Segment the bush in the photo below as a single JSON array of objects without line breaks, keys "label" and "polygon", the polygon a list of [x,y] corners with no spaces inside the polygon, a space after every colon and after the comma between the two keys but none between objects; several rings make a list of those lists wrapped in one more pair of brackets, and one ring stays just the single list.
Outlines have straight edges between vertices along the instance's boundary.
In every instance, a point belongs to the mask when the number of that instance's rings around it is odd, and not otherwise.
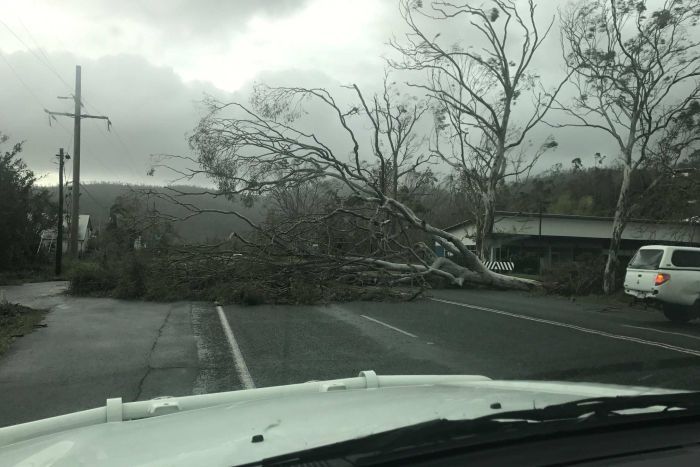
[{"label": "bush", "polygon": [[291,304],[301,304],[308,305],[317,303],[322,300],[323,294],[319,284],[313,282],[313,281],[303,277],[299,277],[290,279],[288,291],[288,299]]},{"label": "bush", "polygon": [[[579,256],[576,261],[557,264],[544,271],[542,275],[542,283],[548,292],[569,296],[594,294],[603,292],[603,280],[606,258],[600,255],[586,253]],[[620,289],[623,285],[627,262],[621,258],[616,275],[615,290]]]},{"label": "bush", "polygon": [[110,295],[115,288],[116,284],[116,278],[112,270],[102,267],[99,263],[84,261],[72,263],[68,269],[67,276],[70,283],[69,292],[76,295]]},{"label": "bush", "polygon": [[545,289],[552,293],[570,296],[573,295],[585,295],[602,292],[603,274],[605,266],[605,260],[603,256],[583,255],[576,261],[568,262],[557,264],[543,271],[542,280]]},{"label": "bush", "polygon": [[148,260],[138,253],[131,253],[122,260],[117,269],[118,275],[114,295],[118,298],[131,299],[142,298],[146,293],[146,281],[147,277],[156,281],[160,279],[159,275],[148,274]]},{"label": "bush", "polygon": [[84,261],[74,264],[67,276],[71,282],[70,292],[76,295],[95,295],[131,299],[142,299],[158,301],[190,300],[217,301],[223,304],[239,303],[245,305],[276,304],[313,304],[332,301],[369,300],[405,300],[413,295],[403,290],[392,290],[388,287],[376,287],[351,285],[325,278],[311,270],[299,271],[295,264],[271,264],[253,257],[228,260],[224,257],[200,257],[190,253],[180,256],[160,254],[152,251],[125,252],[120,259],[101,258],[100,262]]}]

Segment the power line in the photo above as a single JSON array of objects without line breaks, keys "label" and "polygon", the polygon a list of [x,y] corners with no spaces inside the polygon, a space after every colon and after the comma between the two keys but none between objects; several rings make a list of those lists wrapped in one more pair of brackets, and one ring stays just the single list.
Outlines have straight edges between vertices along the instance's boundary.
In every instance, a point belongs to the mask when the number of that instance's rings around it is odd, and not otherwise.
[{"label": "power line", "polygon": [[[33,98],[41,108],[45,110],[46,108],[41,100],[33,90],[26,82],[4,54],[0,52],[0,56],[10,69],[15,76],[25,89]],[[54,120],[60,127],[70,135],[70,131],[58,120],[49,116],[50,120]]]},{"label": "power line", "polygon": [[[138,167],[138,162],[137,160],[120,134],[117,127],[112,124],[111,131],[116,137],[119,143],[130,160],[130,162],[135,165],[130,167],[133,171],[133,175],[137,176],[138,169],[134,169],[134,166]],[[82,99],[87,108],[99,114],[103,113],[93,105],[85,99]]]},{"label": "power line", "polygon": [[[34,50],[30,48],[22,38],[6,23],[0,19],[0,23],[24,46],[26,50],[34,56],[41,64],[45,66],[65,85],[71,90],[71,87],[52,65],[48,62],[43,60]],[[37,44],[37,48],[41,51],[41,49]]]},{"label": "power line", "polygon": [[[20,19],[20,23],[38,50],[43,56],[43,58],[30,48],[24,40],[8,25],[4,21],[0,20],[4,27],[43,65],[50,71],[72,92],[72,87],[62,76],[53,64],[50,58],[45,52],[35,39],[31,32]],[[113,129],[119,143],[128,157],[130,161],[129,167],[136,178],[138,170],[134,167],[139,166],[134,155],[119,133],[117,129]],[[30,92],[45,111],[46,108],[34,93],[16,72],[7,59],[3,56],[5,60],[22,83]],[[85,105],[92,108],[98,114],[102,113],[94,106],[87,102],[86,98],[81,98],[81,105]],[[57,122],[64,130],[70,134],[70,131],[49,113],[51,119]],[[112,141],[100,126],[100,131],[107,140],[113,145]],[[108,169],[103,164],[103,168]]]},{"label": "power line", "polygon": [[90,198],[101,208],[104,210],[108,210],[93,196],[83,183],[80,183],[80,186],[82,189],[88,196]]},{"label": "power line", "polygon": [[[92,122],[98,129],[104,139],[116,150],[118,149],[113,141],[101,126],[97,125],[96,122]],[[127,162],[127,166],[131,172],[134,177],[137,177],[137,170],[131,165],[131,161]],[[104,165],[100,159],[97,159],[105,169],[109,172],[109,169]],[[127,154],[131,154],[127,150]],[[113,131],[113,125],[112,128]]]},{"label": "power line", "polygon": [[57,69],[53,63],[51,59],[45,51],[43,47],[38,43],[31,32],[26,26],[20,19],[20,23],[23,28],[26,32],[29,35],[30,39],[44,58],[46,63],[53,72],[64,84],[68,89],[72,91],[71,86],[63,77]]}]

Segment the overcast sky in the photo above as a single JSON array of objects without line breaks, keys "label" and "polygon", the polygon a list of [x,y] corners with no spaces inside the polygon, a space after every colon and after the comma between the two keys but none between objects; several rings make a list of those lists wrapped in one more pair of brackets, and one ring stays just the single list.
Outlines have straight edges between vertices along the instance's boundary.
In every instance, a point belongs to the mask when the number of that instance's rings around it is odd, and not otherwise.
[{"label": "overcast sky", "polygon": [[[50,125],[43,109],[72,112],[72,101],[55,99],[72,92],[76,64],[82,65],[85,113],[109,115],[114,126],[109,133],[103,121],[83,121],[81,180],[110,180],[151,183],[168,181],[164,173],[156,173],[155,179],[146,176],[151,154],[164,153],[187,154],[186,134],[196,125],[200,114],[198,103],[205,93],[228,99],[244,99],[254,81],[308,86],[321,85],[334,89],[354,82],[369,90],[381,83],[388,38],[401,34],[402,24],[395,0],[147,0],[0,0],[0,131],[9,135],[13,141],[26,140],[24,159],[35,172],[44,176],[44,183],[56,183],[55,154],[60,146],[72,153],[72,120],[63,117]],[[615,152],[612,143],[599,136],[593,147],[590,134],[568,132],[557,135],[561,147],[543,161],[542,168],[558,161],[568,165],[574,156],[589,158],[595,152]],[[557,30],[537,57],[535,65],[545,78],[554,80],[562,73]],[[555,0],[541,0],[540,14],[551,19]],[[544,137],[552,131],[543,127],[533,134],[533,140]]]}]

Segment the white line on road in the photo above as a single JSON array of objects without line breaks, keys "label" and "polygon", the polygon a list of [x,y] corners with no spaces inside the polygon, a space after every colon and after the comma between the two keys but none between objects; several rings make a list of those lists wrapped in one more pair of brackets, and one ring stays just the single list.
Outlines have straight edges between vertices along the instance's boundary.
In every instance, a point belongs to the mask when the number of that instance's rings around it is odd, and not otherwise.
[{"label": "white line on road", "polygon": [[249,371],[239,347],[236,341],[232,330],[221,306],[217,305],[216,307],[223,328],[230,346],[232,354],[238,375],[245,389],[254,389],[255,385]]},{"label": "white line on road", "polygon": [[693,339],[700,340],[700,336],[683,333],[667,331],[664,331],[652,328],[643,327],[631,325],[622,325],[625,327],[651,331],[667,334],[676,335],[687,337]]},{"label": "white line on road", "polygon": [[512,317],[571,329],[586,333],[593,334],[614,339],[622,340],[662,348],[668,350],[700,357],[700,351],[649,340],[634,337],[615,334],[560,322],[526,316],[500,310],[457,302],[443,299],[431,298],[430,300],[479,310]]},{"label": "white line on road", "polygon": [[393,326],[378,320],[365,315],[359,315],[364,318],[391,329],[406,335],[413,338],[417,338],[417,336],[409,332],[405,331]]}]

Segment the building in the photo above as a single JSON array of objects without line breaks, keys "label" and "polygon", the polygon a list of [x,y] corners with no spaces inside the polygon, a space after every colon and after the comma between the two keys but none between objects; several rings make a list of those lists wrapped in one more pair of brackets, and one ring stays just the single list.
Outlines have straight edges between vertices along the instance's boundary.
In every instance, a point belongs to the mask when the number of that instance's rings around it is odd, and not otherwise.
[{"label": "building", "polygon": [[[79,215],[78,236],[78,248],[79,254],[83,254],[89,243],[90,239],[94,237],[94,232],[90,218],[90,215]],[[57,233],[56,229],[48,229],[41,232],[41,240],[37,252],[42,249],[46,249],[50,252],[55,250],[57,238]],[[68,251],[69,245],[68,241],[69,235],[69,229],[66,216],[64,217],[63,230],[63,252]]]},{"label": "building", "polygon": [[[550,266],[558,262],[575,260],[583,254],[606,255],[610,241],[613,221],[612,217],[585,216],[541,213],[524,213],[497,211],[493,229],[489,241],[489,254],[488,261],[512,261],[517,263],[527,257],[530,262],[534,257],[539,263],[539,268]],[[620,256],[629,257],[641,246],[647,244],[676,244],[697,246],[700,239],[700,220],[694,218],[683,222],[672,222],[634,219],[629,222],[623,232]],[[468,246],[475,246],[474,238],[475,228],[473,222],[465,221],[444,229],[457,236]],[[440,247],[437,254],[445,254]]]}]

